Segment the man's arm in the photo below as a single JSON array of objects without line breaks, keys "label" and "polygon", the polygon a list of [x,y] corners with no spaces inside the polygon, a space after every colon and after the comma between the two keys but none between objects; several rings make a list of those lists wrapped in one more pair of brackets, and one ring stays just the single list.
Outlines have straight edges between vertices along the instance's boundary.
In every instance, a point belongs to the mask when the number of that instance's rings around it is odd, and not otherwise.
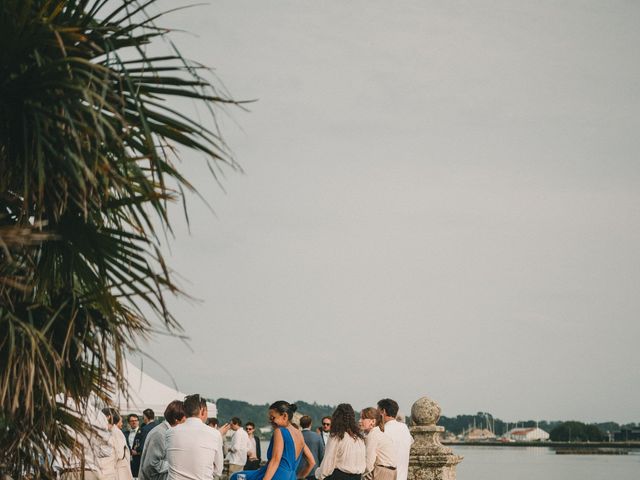
[{"label": "man's arm", "polygon": [[317,442],[318,448],[318,453],[317,451],[319,463],[323,461],[325,450],[324,441],[323,443],[322,438],[318,438],[316,444]]},{"label": "man's arm", "polygon": [[256,443],[256,456],[258,460],[261,460],[261,445],[260,438],[254,435],[254,436]]},{"label": "man's arm", "polygon": [[165,435],[156,433],[157,434],[150,434],[145,442],[145,454],[144,461],[141,467],[145,473],[145,477],[151,478],[155,478],[155,476],[167,470],[168,465],[165,465],[166,455],[166,444]]},{"label": "man's arm", "polygon": [[217,476],[221,476],[223,472],[224,464],[224,458],[222,446],[222,436],[220,435],[218,439],[217,437],[215,443],[214,468],[214,474]]},{"label": "man's arm", "polygon": [[247,456],[250,449],[250,446],[248,434],[244,430],[240,430],[241,434],[236,447],[236,452],[243,456]]}]

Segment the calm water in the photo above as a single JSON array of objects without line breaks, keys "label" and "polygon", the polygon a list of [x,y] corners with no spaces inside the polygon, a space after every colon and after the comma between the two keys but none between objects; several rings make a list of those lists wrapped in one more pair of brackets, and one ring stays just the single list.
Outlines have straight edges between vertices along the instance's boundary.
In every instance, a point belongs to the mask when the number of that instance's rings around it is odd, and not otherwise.
[{"label": "calm water", "polygon": [[[465,458],[457,467],[457,480],[640,480],[640,450],[632,450],[629,455],[556,455],[554,450],[542,447],[506,447],[452,446],[454,453],[461,455]],[[268,441],[261,441],[262,457],[266,461]]]},{"label": "calm water", "polygon": [[556,455],[554,451],[548,448],[536,447],[476,447],[452,446],[454,453],[464,456],[464,460],[457,466],[457,480],[606,480],[640,480],[640,451],[632,450],[629,455]]}]

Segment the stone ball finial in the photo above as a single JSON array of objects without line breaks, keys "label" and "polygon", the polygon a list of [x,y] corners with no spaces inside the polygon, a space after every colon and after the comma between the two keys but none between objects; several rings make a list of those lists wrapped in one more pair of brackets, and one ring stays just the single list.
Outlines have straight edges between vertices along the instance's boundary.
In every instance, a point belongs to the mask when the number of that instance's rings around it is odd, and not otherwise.
[{"label": "stone ball finial", "polygon": [[425,396],[417,400],[413,405],[411,409],[411,418],[416,425],[421,426],[435,425],[439,419],[441,414],[441,409],[437,402]]}]

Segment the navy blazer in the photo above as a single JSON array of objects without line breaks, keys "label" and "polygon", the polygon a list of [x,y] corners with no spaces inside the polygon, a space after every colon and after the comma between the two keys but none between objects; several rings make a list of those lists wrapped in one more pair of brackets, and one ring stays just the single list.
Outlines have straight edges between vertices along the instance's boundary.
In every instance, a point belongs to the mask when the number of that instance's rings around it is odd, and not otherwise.
[{"label": "navy blazer", "polygon": [[[318,433],[306,429],[301,431],[305,442],[312,454],[315,462],[315,465],[312,469],[307,478],[315,478],[315,472],[324,457],[324,450],[325,448],[323,440]],[[298,473],[307,468],[307,462],[305,457],[303,456],[297,471]]]}]

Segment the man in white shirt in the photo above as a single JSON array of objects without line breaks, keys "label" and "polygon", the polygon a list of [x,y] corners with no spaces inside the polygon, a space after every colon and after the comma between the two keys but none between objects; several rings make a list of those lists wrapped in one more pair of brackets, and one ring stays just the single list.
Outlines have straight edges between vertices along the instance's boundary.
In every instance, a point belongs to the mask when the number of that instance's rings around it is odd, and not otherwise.
[{"label": "man in white shirt", "polygon": [[229,475],[242,470],[246,463],[250,445],[247,432],[243,429],[241,420],[237,417],[232,417],[230,424],[230,428],[235,432],[233,435],[227,457],[229,464]]},{"label": "man in white shirt", "polygon": [[221,475],[223,470],[223,458],[221,437],[215,433],[213,429],[205,425],[208,414],[206,400],[198,394],[186,396],[184,403],[184,407],[187,418],[184,423],[166,431],[167,458],[169,467],[168,480],[212,480],[215,475]]},{"label": "man in white shirt", "polygon": [[165,421],[150,431],[146,438],[144,448],[142,452],[138,480],[166,480],[168,475],[168,464],[166,456],[166,431],[173,427],[183,423],[186,419],[184,409],[184,402],[177,400],[173,400],[166,408],[164,412]]},{"label": "man in white shirt", "polygon": [[397,480],[407,480],[410,449],[413,442],[413,439],[406,424],[397,421],[396,418],[399,408],[397,401],[388,398],[380,400],[377,404],[378,410],[382,417],[384,426],[384,433],[392,438],[396,451],[397,476]]}]

